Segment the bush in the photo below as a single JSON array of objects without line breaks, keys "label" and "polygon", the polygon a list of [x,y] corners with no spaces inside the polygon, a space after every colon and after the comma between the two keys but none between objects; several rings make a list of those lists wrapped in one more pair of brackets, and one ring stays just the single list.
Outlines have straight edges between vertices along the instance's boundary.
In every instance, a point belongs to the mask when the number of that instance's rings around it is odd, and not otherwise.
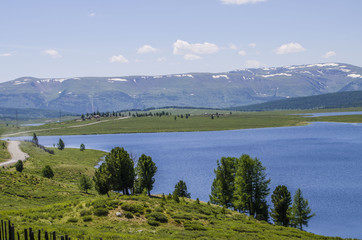
[{"label": "bush", "polygon": [[148,220],[148,224],[152,226],[158,226],[161,224],[153,218],[149,218]]},{"label": "bush", "polygon": [[157,212],[152,212],[154,213],[150,213],[147,217],[149,220],[150,218],[155,220],[156,221],[163,223],[167,223],[168,221],[167,215],[166,217],[163,213]]},{"label": "bush", "polygon": [[181,214],[176,214],[172,216],[172,218],[177,219],[192,220],[192,216],[188,214],[180,213]]},{"label": "bush", "polygon": [[161,207],[156,207],[155,211],[158,212],[159,212],[163,213],[164,209]]},{"label": "bush", "polygon": [[53,171],[49,165],[46,165],[42,170],[42,176],[48,178],[53,178],[54,176],[54,175]]},{"label": "bush", "polygon": [[134,217],[132,213],[128,211],[125,211],[124,214],[125,217],[129,219],[132,219]]},{"label": "bush", "polygon": [[94,200],[96,201],[92,202],[92,206],[95,208],[105,208],[107,207],[106,202],[105,200],[100,199],[98,200]]},{"label": "bush", "polygon": [[68,219],[67,222],[68,223],[74,223],[78,222],[78,219],[73,217],[72,217]]},{"label": "bush", "polygon": [[151,213],[153,211],[149,208],[146,208],[146,213]]},{"label": "bush", "polygon": [[87,216],[83,217],[83,219],[84,222],[88,222],[92,221],[92,217],[90,216]]},{"label": "bush", "polygon": [[194,231],[206,231],[206,229],[203,225],[202,223],[198,222],[185,222],[184,225],[185,230]]},{"label": "bush", "polygon": [[21,172],[23,171],[23,162],[20,160],[19,159],[15,165],[16,171]]},{"label": "bush", "polygon": [[107,216],[108,214],[108,209],[106,208],[98,208],[94,209],[94,215],[99,216]]},{"label": "bush", "polygon": [[83,210],[81,211],[80,212],[80,216],[84,216],[91,215],[91,212],[88,210]]},{"label": "bush", "polygon": [[124,203],[121,207],[123,210],[131,212],[135,214],[137,213],[139,214],[143,214],[144,212],[144,206],[140,204]]}]

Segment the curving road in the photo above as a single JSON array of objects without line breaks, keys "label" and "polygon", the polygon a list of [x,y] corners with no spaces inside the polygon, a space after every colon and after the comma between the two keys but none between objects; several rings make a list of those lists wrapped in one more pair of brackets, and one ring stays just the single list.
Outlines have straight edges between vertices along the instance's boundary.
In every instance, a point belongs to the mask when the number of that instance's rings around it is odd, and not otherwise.
[{"label": "curving road", "polygon": [[20,141],[8,141],[8,152],[10,153],[11,157],[12,158],[7,161],[2,163],[0,163],[0,167],[6,167],[15,164],[18,160],[25,161],[29,156],[29,155],[21,151],[20,146]]}]

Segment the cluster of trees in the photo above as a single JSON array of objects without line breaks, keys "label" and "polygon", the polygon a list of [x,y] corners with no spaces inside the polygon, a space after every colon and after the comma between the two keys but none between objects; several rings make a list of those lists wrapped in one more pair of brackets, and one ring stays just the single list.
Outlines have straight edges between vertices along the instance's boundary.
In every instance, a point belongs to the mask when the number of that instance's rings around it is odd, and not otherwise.
[{"label": "cluster of trees", "polygon": [[131,193],[141,193],[145,190],[149,196],[155,181],[154,176],[157,171],[157,168],[151,157],[144,154],[138,159],[137,166],[134,168],[134,160],[130,156],[127,151],[122,148],[116,147],[106,156],[104,162],[95,172],[93,179],[95,183],[95,187],[99,194],[108,194],[109,190],[118,191],[128,195]]},{"label": "cluster of trees", "polygon": [[141,113],[137,112],[133,113],[129,112],[114,112],[116,111],[110,112],[101,112],[97,111],[97,112],[83,114],[81,115],[81,119],[84,120],[93,118],[98,117],[132,117],[139,117],[156,116],[160,117],[163,116],[167,116],[172,115],[172,113],[163,111],[153,113],[151,112],[143,112]]},{"label": "cluster of trees", "polygon": [[[213,182],[211,189],[210,202],[248,214],[256,219],[267,221],[269,220],[269,207],[267,203],[267,197],[270,192],[269,184],[271,180],[267,178],[266,169],[257,158],[252,158],[248,155],[244,154],[240,158],[224,157],[217,161],[217,167],[214,171],[216,176]],[[277,186],[272,195],[272,202],[274,206],[270,213],[274,223],[279,225],[296,227],[302,229],[303,225],[307,225],[310,218],[314,216],[311,211],[308,205],[308,201],[304,199],[299,188],[295,195],[293,204],[291,207],[291,198],[290,193],[285,186]]]}]

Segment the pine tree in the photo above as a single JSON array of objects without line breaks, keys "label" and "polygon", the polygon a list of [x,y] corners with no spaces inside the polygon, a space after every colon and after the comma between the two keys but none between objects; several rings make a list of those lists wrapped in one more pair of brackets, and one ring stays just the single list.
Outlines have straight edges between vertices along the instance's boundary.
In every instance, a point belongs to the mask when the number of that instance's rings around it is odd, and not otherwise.
[{"label": "pine tree", "polygon": [[257,158],[253,159],[249,155],[243,154],[237,161],[236,167],[234,201],[234,205],[239,211],[247,213],[255,218],[259,220],[263,220],[268,221],[268,206],[266,200],[270,190],[268,186],[270,182],[270,179],[266,179],[265,167],[263,167],[261,163]]},{"label": "pine tree", "polygon": [[107,171],[109,174],[109,182],[111,186],[111,189],[117,191],[121,191],[125,194],[129,195],[129,189],[132,189],[134,185],[135,172],[134,169],[134,162],[130,157],[127,151],[122,148],[117,147],[112,149],[110,153],[106,156],[105,160]]},{"label": "pine tree", "polygon": [[303,230],[303,225],[308,226],[308,222],[310,218],[311,218],[316,215],[315,214],[311,214],[311,210],[309,206],[308,200],[304,199],[302,195],[302,193],[300,189],[298,189],[295,194],[294,196],[293,203],[291,210],[291,226],[295,227],[301,230]]},{"label": "pine tree", "polygon": [[33,135],[32,142],[36,145],[38,146],[39,144],[38,138],[36,134],[37,133],[33,133]]},{"label": "pine tree", "polygon": [[19,159],[15,165],[16,171],[21,172],[22,172],[24,167],[23,166],[23,162],[20,160]]},{"label": "pine tree", "polygon": [[150,192],[153,188],[153,185],[155,181],[154,176],[155,175],[157,171],[157,167],[155,163],[153,162],[151,157],[144,154],[142,154],[138,161],[137,168],[136,166],[136,171],[139,183],[140,190],[141,189],[147,189],[147,193],[150,197]]},{"label": "pine tree", "polygon": [[59,139],[59,141],[57,145],[57,146],[59,150],[63,150],[65,147],[64,143],[62,139]]},{"label": "pine tree", "polygon": [[109,175],[106,168],[106,164],[104,162],[95,172],[93,179],[93,180],[95,184],[95,188],[98,193],[102,195],[107,194],[107,196],[109,196],[108,192],[110,191],[110,182]]},{"label": "pine tree", "polygon": [[84,151],[85,149],[85,145],[82,143],[80,146],[80,151]]},{"label": "pine tree", "polygon": [[87,194],[88,192],[88,190],[92,189],[93,186],[92,181],[87,175],[82,175],[80,179],[79,186],[81,190],[86,192]]},{"label": "pine tree", "polygon": [[190,198],[191,196],[191,194],[187,192],[187,187],[185,182],[181,180],[175,185],[175,188],[173,193],[174,197],[175,195],[179,197],[183,197]]},{"label": "pine tree", "polygon": [[291,195],[286,186],[282,185],[280,185],[275,188],[271,197],[274,207],[271,211],[271,217],[272,217],[275,224],[287,227],[288,226],[290,221],[289,214],[291,202]]},{"label": "pine tree", "polygon": [[222,157],[220,161],[217,159],[217,167],[214,171],[216,176],[212,184],[211,191],[210,199],[211,203],[218,204],[229,208],[233,206],[233,196],[235,188],[234,182],[235,178],[235,170],[236,158],[227,157],[229,158]]}]

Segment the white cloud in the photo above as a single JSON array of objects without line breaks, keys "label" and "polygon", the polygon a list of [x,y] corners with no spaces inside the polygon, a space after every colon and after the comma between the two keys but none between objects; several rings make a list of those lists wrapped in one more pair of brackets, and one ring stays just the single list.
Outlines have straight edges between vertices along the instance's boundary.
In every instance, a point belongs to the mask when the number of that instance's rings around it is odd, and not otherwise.
[{"label": "white cloud", "polygon": [[248,46],[251,48],[255,48],[256,47],[256,43],[250,43]]},{"label": "white cloud", "polygon": [[9,57],[13,55],[12,53],[2,53],[1,55],[0,53],[0,57]]},{"label": "white cloud", "polygon": [[189,61],[201,59],[201,57],[193,54],[186,54],[185,56],[184,54],[184,59],[186,60],[190,60]]},{"label": "white cloud", "polygon": [[327,51],[323,57],[324,58],[328,58],[332,57],[336,55],[336,52],[332,51],[328,51],[328,53]]},{"label": "white cloud", "polygon": [[163,57],[161,57],[157,59],[157,62],[163,62],[167,61],[167,58]]},{"label": "white cloud", "polygon": [[88,16],[91,17],[95,17],[97,15],[93,12],[91,13],[89,13]]},{"label": "white cloud", "polygon": [[57,50],[52,49],[48,49],[44,51],[43,50],[43,54],[49,55],[50,56],[54,58],[60,58],[61,56]]},{"label": "white cloud", "polygon": [[158,51],[159,50],[149,45],[145,45],[143,46],[139,48],[138,47],[137,53],[140,54],[153,53]]},{"label": "white cloud", "polygon": [[115,55],[111,57],[110,56],[109,62],[110,60],[110,63],[120,62],[121,63],[127,63],[129,62],[124,56],[120,55]]},{"label": "white cloud", "polygon": [[245,51],[243,50],[241,50],[237,53],[242,56],[246,56],[247,55]]},{"label": "white cloud", "polygon": [[255,60],[248,60],[246,63],[246,67],[249,68],[258,68],[262,65],[261,64],[259,61]]},{"label": "white cloud", "polygon": [[233,50],[236,50],[237,48],[238,47],[234,44],[229,44],[229,48]]},{"label": "white cloud", "polygon": [[238,5],[249,4],[249,3],[254,4],[260,2],[265,2],[268,0],[222,0],[220,1],[224,4],[234,4]]},{"label": "white cloud", "polygon": [[306,51],[306,49],[300,44],[296,42],[294,43],[290,43],[281,45],[278,49],[275,50],[275,53],[278,54],[285,54],[296,53]]},{"label": "white cloud", "polygon": [[219,51],[219,47],[215,44],[206,42],[202,43],[199,43],[191,44],[185,41],[181,40],[177,40],[173,45],[173,54],[177,55],[196,54],[208,54],[215,53]]}]

